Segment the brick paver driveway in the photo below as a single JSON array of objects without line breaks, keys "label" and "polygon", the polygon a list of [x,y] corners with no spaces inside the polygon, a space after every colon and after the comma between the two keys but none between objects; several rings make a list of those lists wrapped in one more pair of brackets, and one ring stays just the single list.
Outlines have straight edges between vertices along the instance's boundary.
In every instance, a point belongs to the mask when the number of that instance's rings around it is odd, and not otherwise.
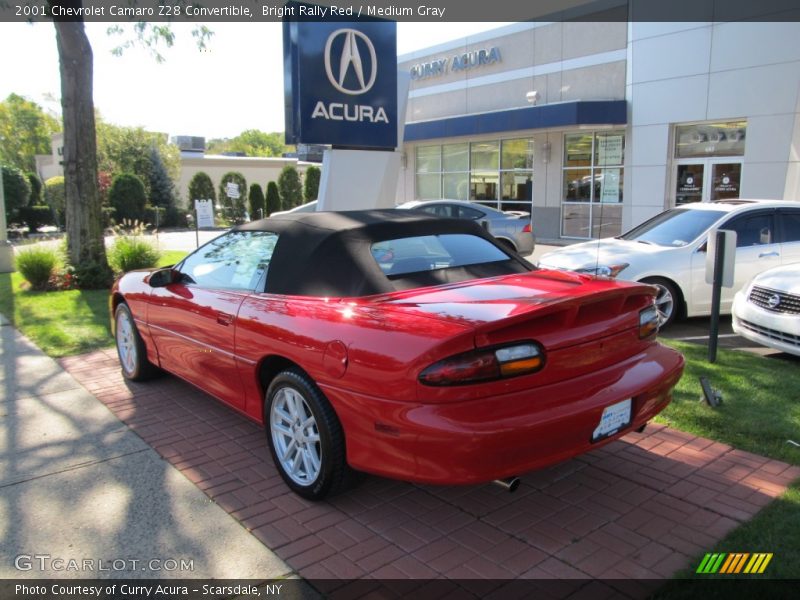
[{"label": "brick paver driveway", "polygon": [[181,380],[168,376],[143,384],[127,383],[121,376],[113,349],[61,360],[64,367],[148,443],[304,577],[314,579],[385,579],[487,579],[498,583],[519,578],[634,579],[663,579],[684,567],[732,529],[753,516],[800,474],[800,469],[661,426],[651,426],[642,434],[633,434],[582,457],[522,477],[520,489],[512,495],[491,484],[468,487],[432,487],[368,477],[358,488],[323,503],[310,503],[289,492],[271,462],[262,429]]}]

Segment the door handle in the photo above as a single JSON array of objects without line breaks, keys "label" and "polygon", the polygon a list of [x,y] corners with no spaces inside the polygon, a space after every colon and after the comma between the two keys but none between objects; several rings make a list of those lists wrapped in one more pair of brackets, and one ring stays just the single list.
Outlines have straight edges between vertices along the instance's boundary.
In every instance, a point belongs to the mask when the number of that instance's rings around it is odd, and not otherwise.
[{"label": "door handle", "polygon": [[774,251],[763,253],[762,253],[758,256],[759,258],[770,257],[779,257],[779,253]]},{"label": "door handle", "polygon": [[217,312],[217,322],[222,325],[229,326],[233,322],[234,316],[230,314],[222,312]]}]

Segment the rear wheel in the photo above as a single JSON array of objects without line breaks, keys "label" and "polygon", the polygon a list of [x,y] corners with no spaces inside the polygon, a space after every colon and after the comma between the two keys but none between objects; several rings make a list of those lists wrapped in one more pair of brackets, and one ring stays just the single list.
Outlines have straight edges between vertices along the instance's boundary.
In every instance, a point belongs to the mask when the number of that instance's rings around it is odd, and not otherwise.
[{"label": "rear wheel", "polygon": [[141,381],[151,378],[158,373],[158,369],[147,359],[146,347],[139,333],[129,308],[125,303],[121,303],[115,310],[115,341],[122,372],[124,377],[132,381]]},{"label": "rear wheel", "polygon": [[659,327],[663,329],[668,326],[675,320],[680,309],[680,295],[675,284],[668,280],[661,278],[649,278],[641,281],[655,286],[658,290],[655,302],[659,317]]},{"label": "rear wheel", "polygon": [[267,392],[264,411],[266,431],[271,454],[281,476],[289,487],[297,494],[311,500],[319,500],[328,495],[343,491],[351,482],[352,472],[346,463],[344,435],[338,418],[324,395],[307,375],[293,369],[281,372],[272,381]]}]

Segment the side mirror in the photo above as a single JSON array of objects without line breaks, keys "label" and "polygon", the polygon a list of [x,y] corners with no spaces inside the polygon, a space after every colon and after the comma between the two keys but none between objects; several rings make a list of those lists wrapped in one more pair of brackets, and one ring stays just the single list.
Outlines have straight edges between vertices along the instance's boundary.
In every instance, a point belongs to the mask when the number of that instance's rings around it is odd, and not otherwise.
[{"label": "side mirror", "polygon": [[168,267],[153,272],[149,277],[148,282],[152,288],[165,287],[173,283],[180,281],[181,276],[179,272],[174,270],[173,267]]}]

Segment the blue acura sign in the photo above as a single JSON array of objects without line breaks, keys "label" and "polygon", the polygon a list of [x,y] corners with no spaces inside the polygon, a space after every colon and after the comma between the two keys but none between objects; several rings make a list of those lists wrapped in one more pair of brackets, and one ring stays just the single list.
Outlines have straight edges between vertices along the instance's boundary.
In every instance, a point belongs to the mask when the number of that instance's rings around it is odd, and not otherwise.
[{"label": "blue acura sign", "polygon": [[357,22],[285,21],[283,26],[284,42],[284,72],[287,143],[328,144],[341,147],[369,149],[394,149],[397,144],[397,79],[396,22]]}]

